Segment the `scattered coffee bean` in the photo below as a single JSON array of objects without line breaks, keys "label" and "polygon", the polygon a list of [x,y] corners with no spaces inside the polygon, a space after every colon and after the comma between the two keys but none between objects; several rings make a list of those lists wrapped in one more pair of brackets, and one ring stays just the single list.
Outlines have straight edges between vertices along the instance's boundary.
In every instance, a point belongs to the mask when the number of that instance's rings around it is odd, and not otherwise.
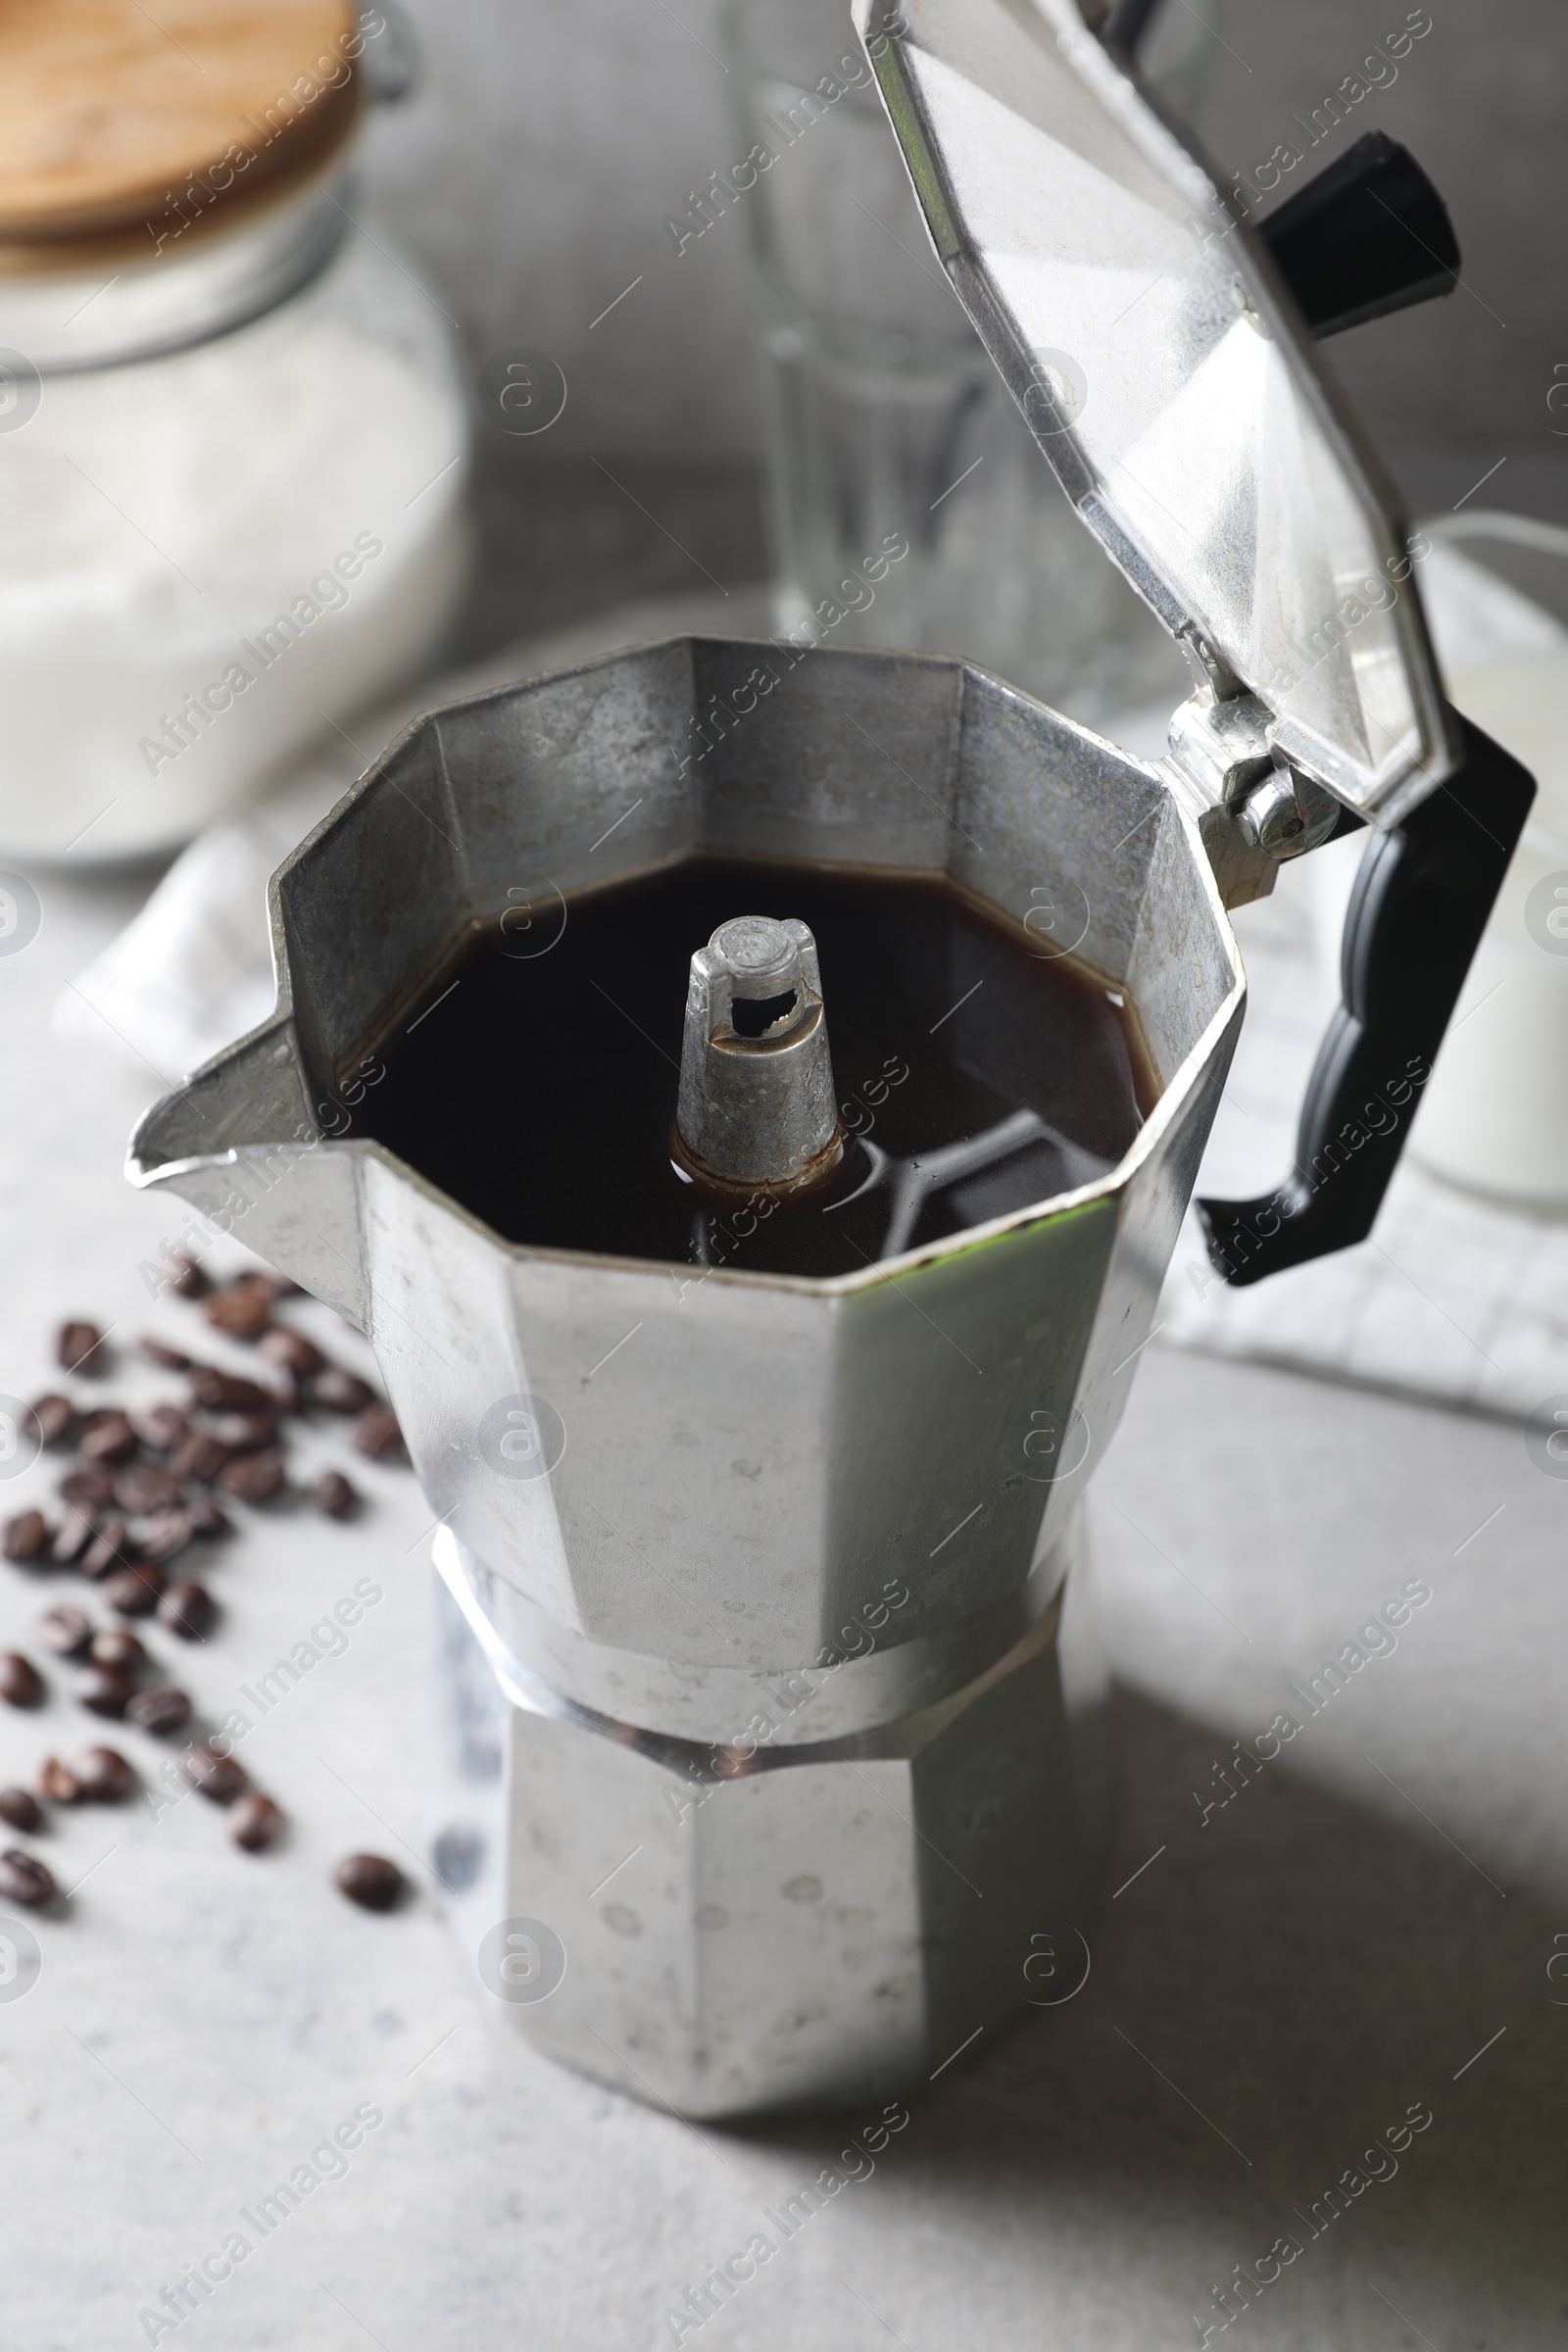
[{"label": "scattered coffee bean", "polygon": [[325,1360],[321,1352],[308,1337],[293,1329],[280,1325],[264,1332],[259,1342],[259,1350],[264,1357],[298,1378],[313,1374],[323,1366]]},{"label": "scattered coffee bean", "polygon": [[284,1482],[283,1456],[274,1447],[235,1456],[225,1463],[216,1482],[225,1493],[247,1502],[257,1503],[270,1496]]},{"label": "scattered coffee bean", "polygon": [[374,1854],[363,1853],[349,1856],[337,1866],[334,1876],[339,1890],[360,1906],[378,1911],[390,1909],[403,1891],[404,1881],[396,1865],[386,1858]]},{"label": "scattered coffee bean", "polygon": [[180,1580],[170,1585],[158,1602],[157,1615],[162,1624],[184,1640],[196,1641],[204,1638],[216,1615],[216,1606],[205,1587],[193,1580]]},{"label": "scattered coffee bean", "polygon": [[309,1400],[320,1408],[346,1414],[357,1414],[374,1402],[373,1393],[366,1383],[340,1366],[325,1364],[309,1379],[308,1388]]},{"label": "scattered coffee bean", "polygon": [[216,1479],[229,1458],[229,1451],[207,1430],[194,1431],[174,1448],[170,1460],[171,1473],[179,1481],[195,1480],[206,1484]]},{"label": "scattered coffee bean", "polygon": [[55,1565],[77,1565],[91,1546],[95,1533],[93,1521],[87,1510],[74,1506],[66,1512],[50,1545],[48,1558]]},{"label": "scattered coffee bean", "polygon": [[126,1703],[125,1720],[136,1728],[157,1736],[166,1736],[183,1729],[189,1722],[192,1711],[191,1703],[184,1692],[173,1687],[160,1686],[136,1691]]},{"label": "scattered coffee bean", "polygon": [[46,1610],[35,1622],[35,1633],[39,1642],[56,1655],[67,1658],[78,1657],[85,1652],[91,1641],[93,1629],[86,1612],[73,1604],[63,1603]]},{"label": "scattered coffee bean", "polygon": [[[164,1260],[165,1288],[186,1298],[205,1294],[204,1311],[217,1329],[254,1341],[272,1373],[271,1386],[230,1375],[153,1336],[137,1343],[146,1361],[187,1375],[192,1403],[216,1418],[204,1429],[173,1404],[154,1405],[131,1416],[114,1405],[80,1413],[68,1396],[48,1392],[32,1407],[44,1446],[75,1445],[78,1458],[58,1483],[67,1515],[55,1531],[41,1510],[19,1512],[0,1529],[0,1550],[11,1561],[79,1565],[101,1585],[105,1599],[122,1617],[152,1613],[184,1639],[200,1640],[217,1616],[206,1587],[187,1578],[169,1583],[162,1570],[193,1538],[227,1533],[230,1523],[215,1498],[185,1490],[191,1480],[250,1502],[262,1502],[285,1483],[277,1417],[309,1404],[353,1417],[352,1441],[360,1452],[379,1460],[403,1448],[397,1418],[363,1379],[328,1360],[306,1335],[271,1322],[275,1301],[300,1290],[289,1280],[251,1268],[212,1292],[198,1260],[180,1250]],[[40,1620],[39,1638],[59,1654],[88,1660],[74,1679],[76,1697],[89,1709],[165,1737],[185,1732],[194,1713],[188,1695],[173,1687],[135,1688],[152,1663],[136,1635],[121,1627],[94,1633],[84,1610],[59,1603]],[[39,1802],[121,1801],[133,1791],[136,1774],[119,1751],[94,1747],[72,1766],[46,1756],[35,1790],[0,1788],[0,1820],[30,1833],[43,1821]],[[220,1804],[233,1804],[229,1833],[244,1849],[257,1852],[276,1840],[284,1816],[273,1800],[252,1790],[237,1761],[198,1742],[184,1751],[183,1768],[191,1785]],[[353,1855],[334,1874],[344,1894],[367,1909],[389,1910],[407,1890],[398,1866],[380,1855]],[[15,1850],[0,1856],[0,1899],[37,1904],[55,1896],[54,1878],[34,1857]],[[86,1377],[107,1369],[107,1348],[99,1327],[75,1318],[57,1335],[57,1356],[68,1370]],[[46,1686],[26,1657],[0,1652],[0,1700],[36,1706]],[[335,1519],[351,1515],[361,1500],[353,1482],[335,1469],[319,1475],[310,1492],[314,1507]],[[165,1461],[138,1458],[142,1446]]]},{"label": "scattered coffee bean", "polygon": [[356,1417],[351,1432],[351,1441],[357,1449],[370,1458],[379,1459],[402,1449],[402,1434],[396,1417],[389,1406],[373,1403]]},{"label": "scattered coffee bean", "polygon": [[138,1449],[138,1440],[128,1417],[122,1410],[111,1409],[93,1415],[84,1422],[78,1437],[78,1450],[91,1463],[119,1464],[129,1459]]},{"label": "scattered coffee bean", "polygon": [[157,1606],[166,1582],[160,1569],[150,1566],[119,1570],[104,1580],[100,1588],[106,1601],[118,1614],[134,1617],[150,1614]]},{"label": "scattered coffee bean", "polygon": [[149,1335],[143,1335],[136,1343],[138,1352],[147,1360],[162,1368],[182,1373],[189,1368],[192,1360],[186,1353]]},{"label": "scattered coffee bean", "polygon": [[34,1399],[30,1408],[39,1429],[42,1444],[47,1447],[57,1446],[69,1441],[74,1432],[76,1416],[74,1407],[69,1398],[54,1393],[48,1393]]},{"label": "scattered coffee bean", "polygon": [[232,1756],[220,1754],[208,1745],[198,1743],[187,1747],[181,1759],[182,1770],[192,1786],[214,1802],[226,1805],[245,1792],[249,1783],[244,1770]]},{"label": "scattered coffee bean", "polygon": [[8,1519],[0,1535],[0,1548],[6,1560],[21,1564],[34,1560],[42,1550],[49,1538],[49,1526],[42,1513],[34,1509],[23,1512]]},{"label": "scattered coffee bean", "polygon": [[58,1483],[58,1492],[65,1502],[75,1510],[91,1513],[101,1508],[112,1500],[114,1488],[114,1473],[106,1464],[93,1463],[76,1467],[64,1475]]},{"label": "scattered coffee bean", "polygon": [[144,1559],[156,1563],[167,1563],[186,1547],[193,1534],[193,1511],[189,1506],[155,1512],[141,1524],[138,1541],[140,1553]]},{"label": "scattered coffee bean", "polygon": [[199,1260],[188,1251],[173,1250],[164,1260],[166,1279],[165,1287],[183,1298],[193,1298],[201,1296],[208,1287],[208,1278]]},{"label": "scattered coffee bean", "polygon": [[325,1515],[337,1519],[344,1519],[353,1513],[359,1502],[358,1491],[342,1473],[333,1470],[323,1473],[310,1490],[310,1500],[314,1507]]},{"label": "scattered coffee bean", "polygon": [[137,1784],[134,1770],[124,1756],[111,1748],[99,1746],[86,1749],[76,1760],[74,1767],[81,1797],[87,1801],[111,1803],[122,1802],[133,1794]]},{"label": "scattered coffee bean", "polygon": [[257,1383],[227,1374],[210,1366],[196,1366],[190,1375],[189,1386],[193,1403],[207,1410],[269,1411],[276,1401],[269,1391]]},{"label": "scattered coffee bean", "polygon": [[276,1444],[277,1434],[275,1422],[270,1414],[256,1413],[224,1413],[215,1420],[212,1433],[217,1441],[234,1452],[254,1451]]},{"label": "scattered coffee bean", "polygon": [[189,1435],[190,1426],[187,1416],[176,1406],[165,1402],[132,1417],[132,1423],[142,1444],[154,1451],[170,1452]]},{"label": "scattered coffee bean", "polygon": [[246,1268],[231,1277],[231,1287],[254,1290],[273,1301],[284,1297],[302,1295],[299,1285],[290,1278],[269,1268]]},{"label": "scattered coffee bean", "polygon": [[81,1557],[79,1565],[82,1574],[96,1581],[126,1567],[133,1566],[138,1556],[137,1546],[130,1542],[124,1517],[114,1513],[102,1522],[93,1540]]},{"label": "scattered coffee bean", "polygon": [[273,1842],[283,1825],[282,1810],[270,1798],[256,1791],[242,1796],[234,1803],[229,1820],[229,1833],[235,1842],[247,1851],[260,1851]]},{"label": "scattered coffee bean", "polygon": [[118,1473],[115,1482],[115,1500],[122,1511],[144,1514],[171,1508],[180,1501],[182,1494],[180,1480],[168,1469],[156,1463],[143,1460],[129,1463]]},{"label": "scattered coffee bean", "polygon": [[85,1377],[95,1376],[106,1369],[102,1336],[96,1326],[84,1320],[71,1320],[62,1326],[57,1339],[57,1361],[68,1372]]},{"label": "scattered coffee bean", "polygon": [[126,1629],[113,1628],[95,1633],[91,1640],[88,1653],[93,1663],[133,1676],[144,1670],[150,1662],[147,1651],[137,1637]]},{"label": "scattered coffee bean", "polygon": [[230,1336],[241,1339],[255,1338],[270,1325],[273,1300],[270,1293],[258,1287],[237,1283],[212,1293],[203,1300],[203,1312],[213,1325]]},{"label": "scattered coffee bean", "polygon": [[73,1692],[80,1704],[96,1714],[112,1718],[122,1717],[134,1687],[128,1675],[112,1668],[93,1665],[77,1676]]},{"label": "scattered coffee bean", "polygon": [[21,1652],[3,1650],[0,1654],[0,1700],[15,1708],[32,1708],[41,1703],[46,1693],[46,1686],[35,1668]]},{"label": "scattered coffee bean", "polygon": [[53,1877],[44,1864],[20,1849],[9,1849],[0,1854],[0,1895],[30,1907],[40,1906],[53,1898],[56,1890]]}]

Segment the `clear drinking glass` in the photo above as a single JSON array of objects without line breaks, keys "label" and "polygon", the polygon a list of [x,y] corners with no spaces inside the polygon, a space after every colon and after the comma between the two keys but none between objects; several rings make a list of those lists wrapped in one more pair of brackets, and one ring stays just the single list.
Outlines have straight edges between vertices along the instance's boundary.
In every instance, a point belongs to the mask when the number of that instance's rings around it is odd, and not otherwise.
[{"label": "clear drinking glass", "polygon": [[[842,642],[964,654],[1087,721],[1166,693],[1179,700],[1185,673],[1170,641],[1079,520],[965,318],[935,257],[844,0],[729,0],[723,35],[748,164],[727,176],[750,240],[764,412],[767,502],[778,625]],[[1197,20],[1172,10],[1162,85],[1176,98],[1201,72],[1208,36]]]}]

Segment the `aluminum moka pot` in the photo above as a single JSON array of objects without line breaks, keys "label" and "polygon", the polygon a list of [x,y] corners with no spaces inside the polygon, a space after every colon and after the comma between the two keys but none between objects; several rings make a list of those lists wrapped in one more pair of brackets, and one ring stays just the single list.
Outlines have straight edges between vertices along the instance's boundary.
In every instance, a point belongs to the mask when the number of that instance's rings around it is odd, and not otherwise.
[{"label": "aluminum moka pot", "polygon": [[[1248,1282],[1368,1232],[1534,788],[1520,768],[1442,703],[1404,537],[1312,359],[1305,302],[1069,0],[915,0],[884,24],[858,18],[942,261],[1084,519],[1188,651],[1196,686],[1151,765],[958,660],[687,638],[437,710],[408,729],[273,878],[276,1012],[152,1109],[133,1142],[129,1174],[215,1212],[238,1193],[262,1252],[369,1335],[434,1516],[450,1752],[432,1763],[432,1859],[487,2000],[552,2057],[693,2117],[828,2105],[909,2090],[1083,1980],[1094,1890],[1096,1716],[1078,1507],[1133,1380],[1236,1041],[1246,986],[1226,908],[1269,890],[1280,861],[1357,822],[1378,829],[1348,927],[1345,1000],[1310,1084],[1295,1166],[1258,1201],[1202,1204],[1218,1272]],[[701,849],[952,874],[1051,949],[1072,948],[1138,1005],[1162,1091],[1123,1161],[1099,1180],[831,1281],[509,1245],[352,1123],[353,1075],[477,919]],[[744,993],[748,963],[810,974],[802,942],[734,934],[701,984]],[[1381,292],[1338,294],[1356,317],[1409,296],[1391,266]]]}]

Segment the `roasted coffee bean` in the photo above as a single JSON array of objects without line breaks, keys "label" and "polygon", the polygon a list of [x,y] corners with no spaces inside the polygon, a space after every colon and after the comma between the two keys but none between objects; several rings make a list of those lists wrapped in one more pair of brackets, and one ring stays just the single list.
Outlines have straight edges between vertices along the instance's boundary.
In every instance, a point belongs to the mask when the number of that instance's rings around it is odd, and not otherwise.
[{"label": "roasted coffee bean", "polygon": [[233,1456],[219,1474],[216,1483],[224,1492],[244,1501],[255,1503],[263,1501],[277,1491],[284,1479],[284,1465],[281,1453],[274,1448]]},{"label": "roasted coffee bean", "polygon": [[90,1642],[88,1653],[93,1663],[133,1676],[145,1669],[150,1662],[147,1651],[137,1637],[126,1629],[113,1628],[94,1633]]},{"label": "roasted coffee bean", "polygon": [[310,1500],[314,1507],[325,1515],[338,1519],[346,1518],[353,1513],[359,1502],[358,1492],[342,1473],[332,1470],[322,1474],[310,1490]]},{"label": "roasted coffee bean", "polygon": [[128,1675],[109,1667],[89,1666],[74,1680],[74,1694],[79,1703],[96,1714],[112,1718],[122,1717],[134,1687]]},{"label": "roasted coffee bean", "polygon": [[229,1287],[255,1291],[272,1300],[288,1296],[301,1296],[300,1286],[291,1279],[270,1268],[246,1268],[233,1275]]},{"label": "roasted coffee bean", "polygon": [[202,1301],[202,1311],[213,1325],[232,1337],[243,1339],[256,1338],[270,1322],[273,1299],[270,1293],[258,1287],[235,1283],[212,1293]]},{"label": "roasted coffee bean", "polygon": [[49,1539],[49,1526],[42,1513],[34,1509],[8,1518],[0,1535],[0,1549],[7,1560],[19,1564],[31,1561],[39,1555]]},{"label": "roasted coffee bean", "polygon": [[15,1651],[0,1651],[0,1700],[15,1708],[32,1708],[41,1703],[46,1693],[46,1686],[35,1668],[23,1654]]},{"label": "roasted coffee bean", "polygon": [[273,1391],[271,1410],[279,1418],[303,1413],[306,1408],[305,1386],[300,1377],[280,1367],[270,1385]]},{"label": "roasted coffee bean", "polygon": [[92,1545],[95,1534],[92,1518],[85,1509],[74,1507],[66,1512],[50,1545],[49,1558],[54,1565],[78,1565]]},{"label": "roasted coffee bean", "polygon": [[115,1485],[115,1500],[122,1510],[141,1514],[149,1513],[172,1507],[180,1501],[182,1494],[181,1482],[169,1470],[158,1464],[146,1461],[130,1462],[117,1474]]},{"label": "roasted coffee bean", "polygon": [[184,1640],[195,1641],[203,1638],[216,1616],[216,1606],[205,1587],[193,1580],[180,1580],[170,1585],[158,1602],[157,1615],[162,1624]]},{"label": "roasted coffee bean", "polygon": [[44,1818],[41,1806],[31,1792],[19,1786],[0,1787],[0,1818],[16,1829],[34,1834],[42,1825]]},{"label": "roasted coffee bean", "polygon": [[231,1531],[231,1523],[221,1509],[210,1496],[196,1495],[188,1499],[184,1509],[194,1536],[211,1539],[225,1535]]},{"label": "roasted coffee bean", "polygon": [[350,1435],[356,1448],[370,1458],[380,1459],[402,1450],[402,1435],[397,1419],[389,1406],[373,1403],[356,1417]]},{"label": "roasted coffee bean", "polygon": [[228,1446],[221,1446],[210,1430],[190,1430],[188,1437],[182,1437],[170,1456],[170,1472],[178,1480],[200,1480],[203,1488],[212,1482],[228,1458]]},{"label": "roasted coffee bean", "polygon": [[373,1393],[366,1383],[342,1367],[328,1363],[312,1375],[307,1385],[307,1394],[314,1404],[323,1409],[346,1414],[357,1414],[374,1402]]},{"label": "roasted coffee bean", "polygon": [[192,1712],[191,1703],[185,1693],[173,1687],[159,1686],[136,1691],[126,1703],[125,1720],[136,1728],[157,1736],[166,1736],[181,1730],[188,1724]]},{"label": "roasted coffee bean", "polygon": [[275,1421],[269,1413],[223,1413],[215,1419],[211,1433],[217,1441],[234,1452],[254,1451],[275,1444],[277,1435]]},{"label": "roasted coffee bean", "polygon": [[192,1360],[185,1352],[150,1335],[142,1335],[136,1343],[137,1349],[143,1358],[162,1368],[182,1373],[189,1368]]},{"label": "roasted coffee bean", "polygon": [[168,1275],[166,1287],[181,1298],[191,1298],[201,1296],[208,1287],[208,1278],[200,1261],[188,1251],[174,1250],[170,1253],[164,1262]]},{"label": "roasted coffee bean", "polygon": [[232,1756],[220,1754],[208,1745],[198,1743],[187,1747],[181,1759],[182,1770],[192,1786],[214,1802],[226,1805],[245,1792],[249,1783],[244,1770]]},{"label": "roasted coffee bean", "polygon": [[57,1490],[64,1501],[74,1509],[87,1513],[95,1512],[113,1500],[114,1477],[111,1467],[100,1463],[90,1463],[74,1468],[60,1479]]},{"label": "roasted coffee bean", "polygon": [[79,1796],[79,1786],[74,1773],[56,1757],[49,1755],[42,1759],[35,1778],[34,1794],[42,1801],[58,1803],[74,1803]]},{"label": "roasted coffee bean", "polygon": [[93,1415],[83,1423],[77,1439],[78,1451],[91,1463],[119,1464],[128,1460],[138,1449],[138,1440],[128,1417],[122,1410],[109,1409]]},{"label": "roasted coffee bean", "polygon": [[58,1656],[71,1658],[82,1655],[89,1645],[93,1631],[91,1622],[84,1611],[73,1604],[63,1603],[46,1610],[35,1622],[35,1633],[39,1642]]},{"label": "roasted coffee bean", "polygon": [[161,1403],[140,1414],[132,1415],[133,1426],[143,1445],[156,1451],[167,1453],[174,1448],[189,1434],[190,1424],[184,1412],[172,1404]]},{"label": "roasted coffee bean", "polygon": [[206,1430],[195,1430],[174,1448],[170,1460],[171,1473],[178,1480],[209,1483],[216,1479],[229,1458],[229,1450]]},{"label": "roasted coffee bean", "polygon": [[197,1366],[190,1375],[189,1384],[192,1401],[204,1409],[215,1411],[269,1411],[276,1400],[266,1388],[250,1380],[230,1375],[211,1366]]},{"label": "roasted coffee bean", "polygon": [[186,1547],[193,1533],[193,1512],[189,1506],[156,1512],[141,1524],[138,1539],[139,1554],[148,1562],[167,1563]]},{"label": "roasted coffee bean", "polygon": [[53,1898],[56,1891],[54,1879],[44,1864],[20,1849],[9,1849],[0,1854],[0,1893],[9,1899],[30,1907],[40,1906]]},{"label": "roasted coffee bean", "polygon": [[393,1862],[378,1855],[363,1853],[349,1856],[337,1866],[334,1875],[336,1886],[348,1898],[365,1908],[380,1911],[390,1909],[403,1891],[404,1884],[401,1873]]},{"label": "roasted coffee bean", "polygon": [[113,1514],[102,1522],[93,1540],[79,1561],[80,1573],[96,1581],[126,1567],[133,1566],[139,1556],[137,1546],[130,1541],[123,1515]]},{"label": "roasted coffee bean", "polygon": [[42,1444],[48,1448],[68,1443],[74,1433],[76,1417],[75,1408],[68,1397],[48,1392],[33,1400],[30,1409],[38,1426]]},{"label": "roasted coffee bean", "polygon": [[241,1795],[234,1804],[229,1819],[229,1833],[234,1841],[247,1851],[260,1851],[273,1842],[284,1823],[281,1809],[270,1798],[258,1792]]},{"label": "roasted coffee bean", "polygon": [[102,1336],[96,1326],[84,1320],[71,1320],[62,1325],[57,1340],[57,1360],[66,1371],[84,1377],[95,1376],[106,1369]]},{"label": "roasted coffee bean", "polygon": [[134,1793],[136,1786],[136,1776],[130,1764],[118,1750],[99,1746],[87,1749],[76,1759],[73,1768],[83,1799],[96,1802],[122,1802]]},{"label": "roasted coffee bean", "polygon": [[134,1617],[150,1614],[157,1607],[166,1581],[160,1569],[145,1565],[141,1567],[121,1570],[104,1580],[100,1588],[105,1600],[119,1615]]},{"label": "roasted coffee bean", "polygon": [[262,1334],[258,1349],[267,1359],[299,1379],[312,1374],[323,1366],[325,1360],[321,1352],[307,1336],[289,1327],[277,1325]]}]

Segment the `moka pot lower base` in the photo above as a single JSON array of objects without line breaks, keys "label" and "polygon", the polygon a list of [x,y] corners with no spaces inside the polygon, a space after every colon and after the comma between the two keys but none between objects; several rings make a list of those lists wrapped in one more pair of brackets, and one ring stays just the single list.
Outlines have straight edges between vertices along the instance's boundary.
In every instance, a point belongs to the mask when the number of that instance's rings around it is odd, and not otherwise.
[{"label": "moka pot lower base", "polygon": [[[951,1634],[882,1652],[864,1621],[845,1627],[838,1665],[696,1677],[563,1636],[443,1530],[436,1544],[444,1746],[430,1849],[459,1937],[496,2013],[544,2054],[638,2098],[701,2119],[829,2108],[895,2093],[908,2097],[1034,2010],[1068,2001],[1088,1978],[1095,1851],[1106,1812],[1101,1739],[1103,1694],[1082,1542],[1075,1522],[1009,1601]],[[908,1596],[898,1579],[868,1614],[889,1624]]]}]

